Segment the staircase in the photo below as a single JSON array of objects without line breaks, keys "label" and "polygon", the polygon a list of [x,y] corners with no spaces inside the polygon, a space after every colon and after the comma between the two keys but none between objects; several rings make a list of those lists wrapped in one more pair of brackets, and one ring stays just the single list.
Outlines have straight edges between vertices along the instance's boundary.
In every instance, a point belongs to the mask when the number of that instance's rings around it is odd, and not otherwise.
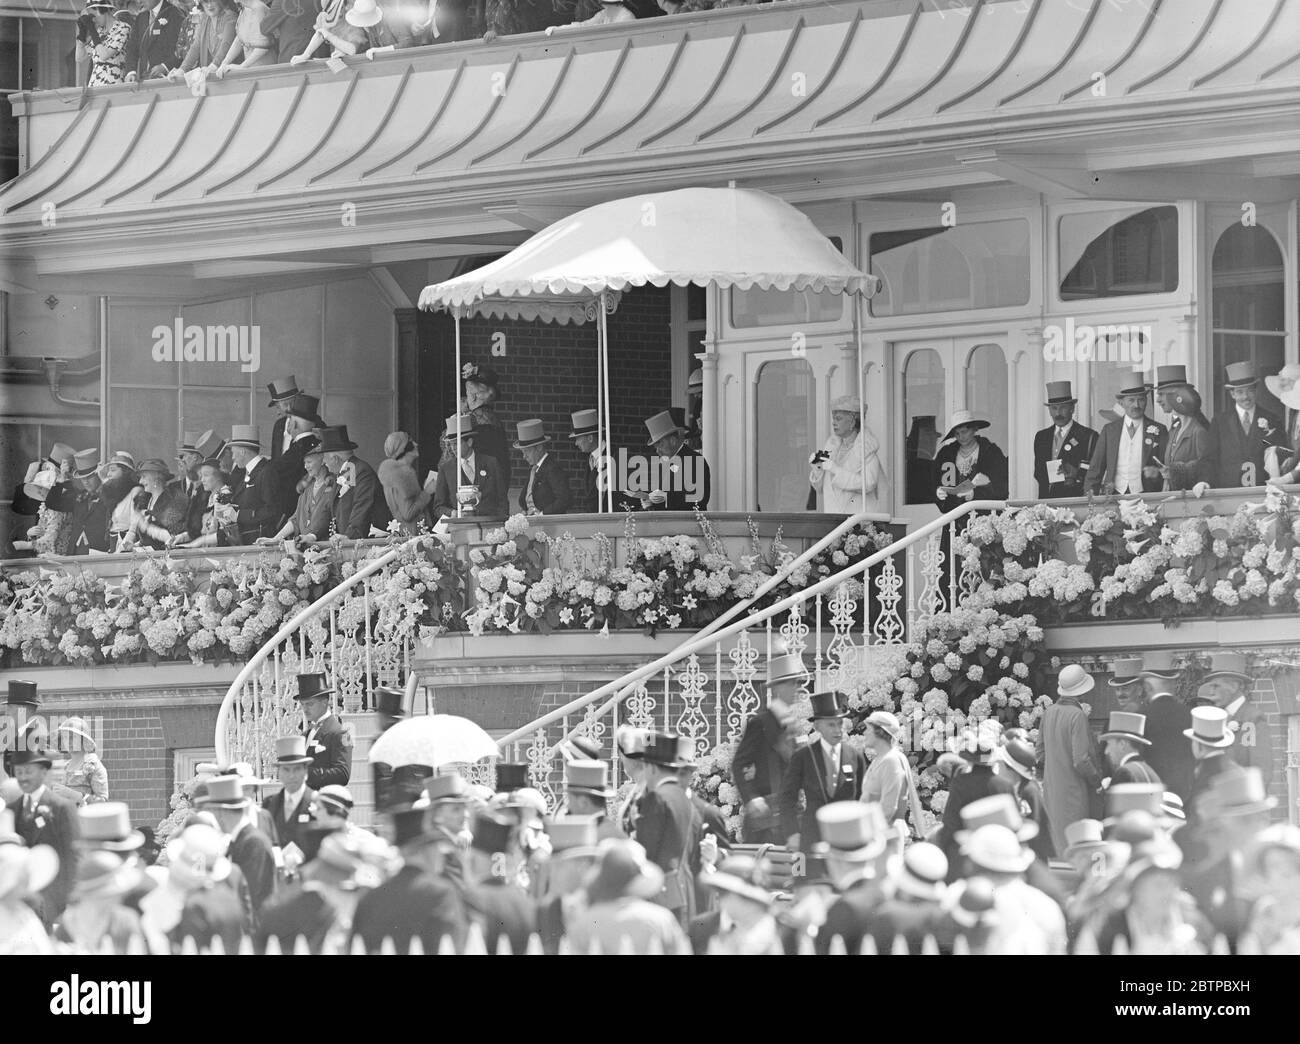
[{"label": "staircase", "polygon": [[[664,655],[514,730],[498,741],[504,757],[529,763],[534,783],[554,805],[562,790],[561,741],[578,732],[609,742],[621,724],[675,731],[694,740],[700,759],[723,753],[739,736],[747,717],[762,706],[766,659],[778,644],[805,657],[807,692],[831,687],[851,690],[887,657],[900,655],[916,625],[950,606],[980,582],[980,575],[946,559],[952,528],[971,512],[1005,507],[992,501],[970,503],[912,532],[861,561],[815,581],[776,604],[756,611],[752,607],[856,525],[885,520],[882,515],[853,515],[782,568],[753,594]],[[406,687],[414,695],[414,714],[437,709],[428,689],[437,685],[440,665],[419,673],[412,667],[416,638],[387,607],[388,581],[415,539],[366,565],[291,619],[248,662],[226,692],[217,720],[217,763],[249,762],[260,775],[272,772],[275,738],[301,729],[292,680],[300,671],[325,672],[336,689],[336,710],[355,735],[352,783],[358,821],[369,821],[372,802],[367,754],[373,737],[372,692],[378,686]],[[491,783],[492,766],[483,764],[467,768],[471,778]],[[619,650],[620,632],[613,633],[607,653]]]}]

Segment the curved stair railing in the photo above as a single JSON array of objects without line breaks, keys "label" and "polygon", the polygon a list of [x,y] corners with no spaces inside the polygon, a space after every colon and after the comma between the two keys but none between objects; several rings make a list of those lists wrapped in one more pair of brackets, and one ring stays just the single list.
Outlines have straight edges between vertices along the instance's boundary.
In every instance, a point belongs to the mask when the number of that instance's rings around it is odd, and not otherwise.
[{"label": "curved stair railing", "polygon": [[294,699],[296,675],[301,672],[324,672],[336,692],[338,708],[349,714],[373,705],[369,697],[376,686],[403,686],[409,675],[415,636],[399,616],[387,621],[372,610],[385,603],[375,597],[405,551],[427,538],[422,536],[410,539],[367,563],[287,621],[245,665],[227,690],[218,713],[215,742],[218,765],[249,762],[260,777],[274,762],[274,739],[300,730],[301,718]]},{"label": "curved stair railing", "polygon": [[[954,605],[983,581],[974,560],[955,561],[949,551],[958,525],[973,512],[1005,509],[1004,501],[973,501],[945,514],[856,563],[812,583],[775,604],[726,624],[722,617],[668,653],[534,720],[498,741],[504,755],[528,762],[533,784],[554,804],[562,791],[563,741],[581,733],[603,743],[621,724],[676,732],[695,741],[697,757],[738,739],[748,717],[763,705],[764,665],[777,641],[805,659],[804,692],[847,687],[868,667],[871,649],[905,646],[916,625]],[[614,758],[615,786],[619,764]]]}]

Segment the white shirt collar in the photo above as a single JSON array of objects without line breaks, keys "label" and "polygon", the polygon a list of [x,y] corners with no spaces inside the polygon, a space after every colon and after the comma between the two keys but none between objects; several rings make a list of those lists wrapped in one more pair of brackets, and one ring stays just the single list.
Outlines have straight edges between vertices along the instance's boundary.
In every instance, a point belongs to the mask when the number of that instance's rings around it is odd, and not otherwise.
[{"label": "white shirt collar", "polygon": [[302,800],[307,788],[305,782],[300,788],[292,793],[286,790],[284,793],[285,799],[285,809],[296,808]]},{"label": "white shirt collar", "polygon": [[824,748],[830,755],[838,760],[841,744],[831,745],[824,736],[819,736],[819,740]]},{"label": "white shirt collar", "polygon": [[1240,421],[1244,421],[1249,418],[1253,418],[1254,408],[1249,411],[1236,404],[1236,410]]},{"label": "white shirt collar", "polygon": [[309,724],[309,731],[313,733],[319,730],[319,729],[332,714],[332,710],[327,710],[319,719]]},{"label": "white shirt collar", "polygon": [[260,454],[254,457],[245,465],[244,470],[246,475],[252,472],[266,458]]},{"label": "white shirt collar", "polygon": [[535,469],[540,469],[541,466],[548,457],[549,456],[549,452],[543,454],[541,458],[537,462],[534,466]]},{"label": "white shirt collar", "polygon": [[25,797],[30,798],[30,803],[33,808],[40,803],[42,796],[47,788],[47,783],[42,785]]},{"label": "white shirt collar", "polygon": [[1074,424],[1074,420],[1072,419],[1062,426],[1053,425],[1055,429],[1060,431],[1063,438],[1067,437]]}]

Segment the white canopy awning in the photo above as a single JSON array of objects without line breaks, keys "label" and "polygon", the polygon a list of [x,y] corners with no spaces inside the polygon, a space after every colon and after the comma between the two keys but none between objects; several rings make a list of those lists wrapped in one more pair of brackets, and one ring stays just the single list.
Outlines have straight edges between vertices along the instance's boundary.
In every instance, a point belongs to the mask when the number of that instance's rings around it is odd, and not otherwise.
[{"label": "white canopy awning", "polygon": [[424,288],[419,301],[420,308],[457,310],[487,297],[527,298],[538,294],[590,296],[604,290],[624,290],[630,286],[702,285],[785,290],[809,290],[872,295],[879,281],[853,267],[803,213],[781,199],[761,191],[729,188],[691,188],[668,192],[634,196],[593,206],[554,223],[503,257],[471,273]]}]

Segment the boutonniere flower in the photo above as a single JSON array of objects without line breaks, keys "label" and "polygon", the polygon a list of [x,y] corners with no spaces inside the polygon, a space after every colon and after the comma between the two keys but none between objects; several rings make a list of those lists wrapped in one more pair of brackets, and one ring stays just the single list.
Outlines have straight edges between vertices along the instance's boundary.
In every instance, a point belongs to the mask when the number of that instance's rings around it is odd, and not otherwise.
[{"label": "boutonniere flower", "polygon": [[1064,449],[1068,451],[1074,449],[1077,443],[1073,440],[1070,440],[1065,444]]},{"label": "boutonniere flower", "polygon": [[1258,418],[1258,427],[1267,433],[1272,431],[1272,428],[1266,418]]},{"label": "boutonniere flower", "polygon": [[477,364],[471,362],[467,362],[462,367],[461,375],[463,380],[475,376],[478,372]]},{"label": "boutonniere flower", "polygon": [[1159,433],[1159,429],[1157,425],[1151,424],[1153,425],[1148,425],[1146,430],[1149,434],[1156,435]]}]

